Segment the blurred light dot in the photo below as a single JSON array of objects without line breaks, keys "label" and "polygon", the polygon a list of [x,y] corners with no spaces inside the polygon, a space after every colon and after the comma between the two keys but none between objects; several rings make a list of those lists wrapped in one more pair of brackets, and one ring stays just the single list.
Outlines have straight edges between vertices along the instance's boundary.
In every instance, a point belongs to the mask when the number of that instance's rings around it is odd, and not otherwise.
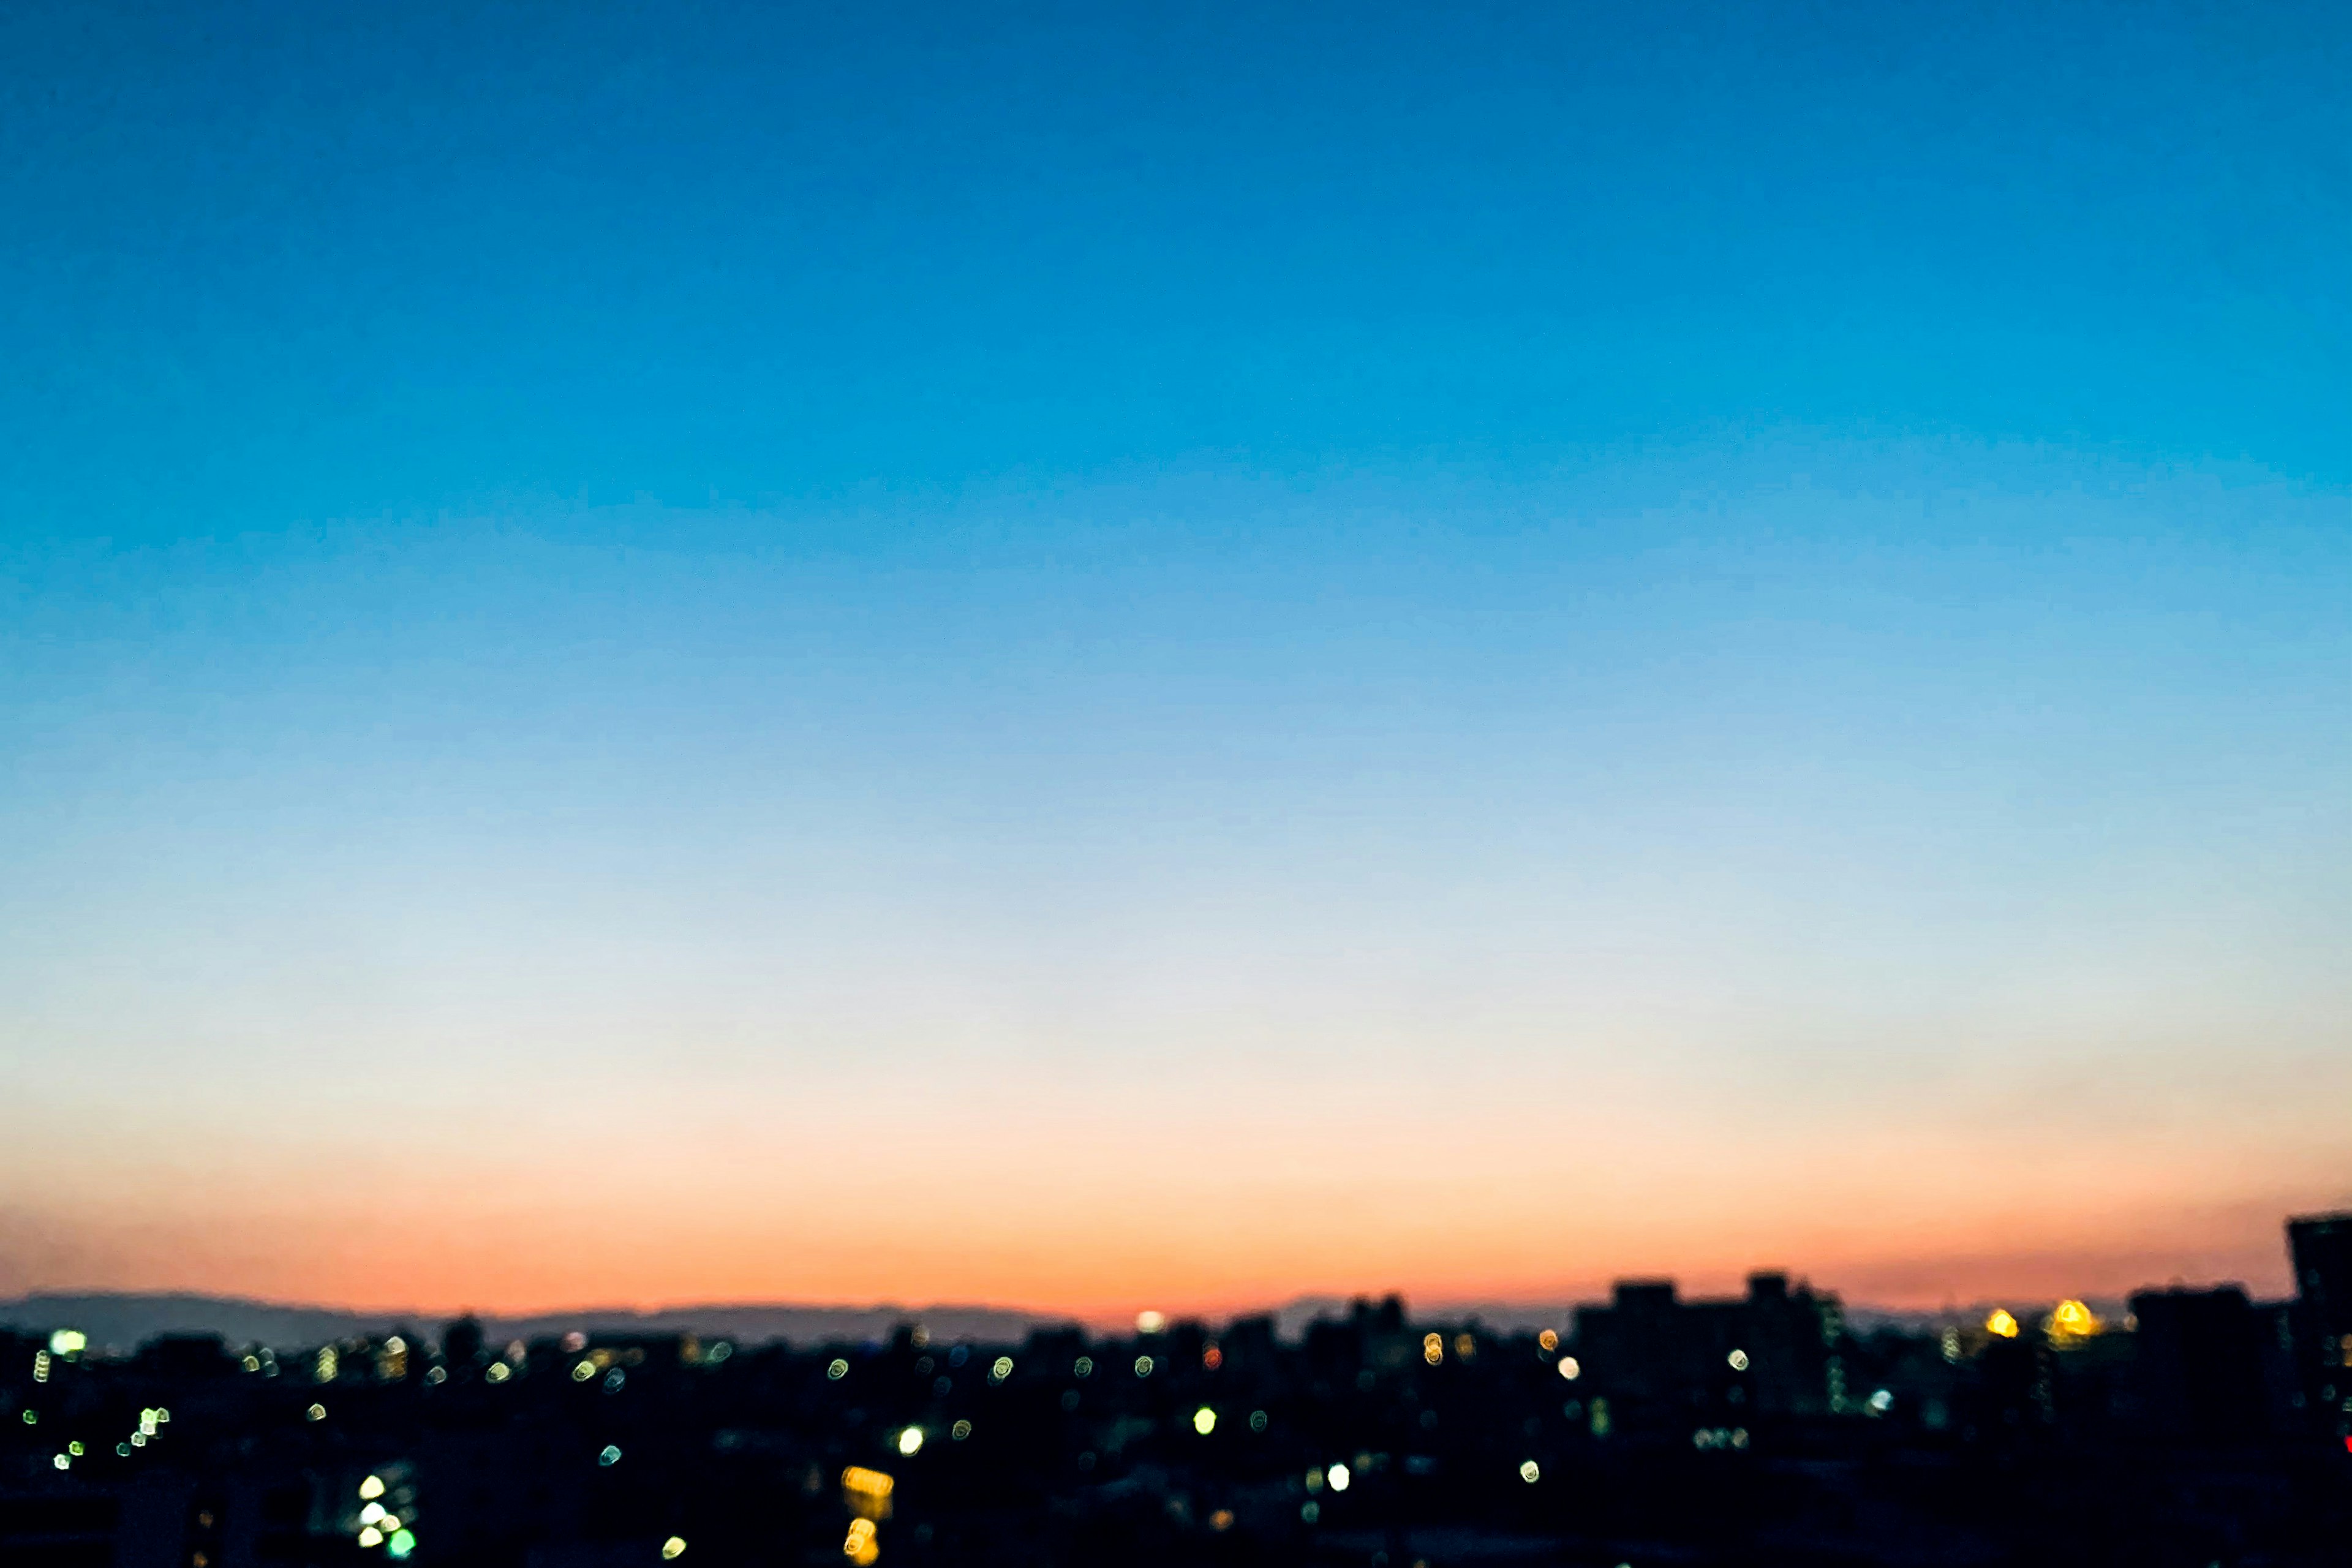
[{"label": "blurred light dot", "polygon": [[1001,1382],[1010,1377],[1014,1366],[1013,1359],[1009,1356],[1000,1356],[992,1363],[991,1375],[993,1380]]},{"label": "blurred light dot", "polygon": [[357,1536],[357,1543],[363,1548],[372,1548],[382,1543],[383,1539],[383,1531],[372,1525],[360,1530]]},{"label": "blurred light dot", "polygon": [[371,1501],[362,1510],[359,1516],[362,1524],[373,1525],[378,1523],[385,1518],[386,1510],[380,1502]]},{"label": "blurred light dot", "polygon": [[1312,1525],[1319,1521],[1320,1510],[1318,1502],[1310,1500],[1302,1505],[1300,1516],[1303,1522]]},{"label": "blurred light dot", "polygon": [[1518,1473],[1522,1480],[1529,1484],[1534,1484],[1539,1480],[1541,1471],[1536,1460],[1529,1458],[1522,1462],[1518,1468]]},{"label": "blurred light dot", "polygon": [[1073,1366],[1073,1375],[1082,1379],[1090,1376],[1094,1367],[1094,1362],[1090,1356],[1082,1355],[1077,1357]]},{"label": "blurred light dot", "polygon": [[1437,1365],[1442,1362],[1444,1354],[1444,1342],[1441,1334],[1431,1332],[1424,1335],[1423,1342],[1423,1352],[1425,1362],[1432,1365]]},{"label": "blurred light dot", "polygon": [[1192,1423],[1196,1433],[1202,1436],[1210,1435],[1214,1429],[1217,1418],[1214,1410],[1204,1405],[1194,1412]]},{"label": "blurred light dot", "polygon": [[921,1448],[924,1439],[923,1432],[919,1427],[911,1426],[900,1431],[896,1445],[898,1452],[906,1456],[912,1456]]},{"label": "blurred light dot", "polygon": [[622,1451],[617,1445],[607,1445],[599,1452],[598,1460],[600,1466],[609,1467],[615,1464],[622,1456]]},{"label": "blurred light dot", "polygon": [[829,1380],[839,1380],[845,1376],[849,1369],[847,1362],[843,1359],[837,1358],[830,1362],[826,1369],[826,1375]]},{"label": "blurred light dot", "polygon": [[1249,1426],[1254,1433],[1262,1433],[1266,1429],[1268,1423],[1267,1413],[1263,1410],[1253,1411],[1249,1418]]},{"label": "blurred light dot", "polygon": [[387,1552],[395,1560],[404,1560],[414,1552],[416,1542],[415,1535],[408,1530],[403,1529],[394,1532],[387,1542]]},{"label": "blurred light dot", "polygon": [[687,1542],[681,1537],[672,1536],[665,1541],[660,1551],[663,1561],[673,1561],[684,1553],[687,1547]]},{"label": "blurred light dot", "polygon": [[1556,1351],[1559,1345],[1559,1336],[1555,1331],[1547,1329],[1540,1331],[1538,1338],[1539,1348],[1547,1352]]},{"label": "blurred light dot", "polygon": [[1349,1489],[1351,1478],[1349,1467],[1344,1464],[1332,1464],[1326,1471],[1326,1480],[1331,1490],[1342,1493]]},{"label": "blurred light dot", "polygon": [[1729,1353],[1727,1359],[1729,1365],[1735,1371],[1747,1371],[1751,1362],[1744,1350],[1734,1348]]},{"label": "blurred light dot", "polygon": [[361,1482],[358,1489],[358,1496],[365,1501],[379,1499],[384,1495],[385,1486],[380,1476],[371,1474]]},{"label": "blurred light dot", "polygon": [[501,1384],[509,1379],[510,1373],[508,1364],[503,1362],[493,1362],[484,1373],[487,1381],[492,1384]]},{"label": "blurred light dot", "polygon": [[972,1425],[969,1419],[959,1419],[953,1423],[950,1428],[950,1440],[962,1441],[971,1436]]},{"label": "blurred light dot", "polygon": [[1577,1359],[1571,1356],[1561,1357],[1558,1364],[1558,1371],[1563,1379],[1574,1381],[1580,1375],[1580,1365]]},{"label": "blurred light dot", "polygon": [[1152,1373],[1155,1363],[1153,1358],[1149,1355],[1142,1355],[1138,1357],[1133,1364],[1135,1373],[1138,1377],[1149,1377]]},{"label": "blurred light dot", "polygon": [[1995,1309],[1987,1319],[1984,1326],[1987,1331],[1996,1337],[2010,1339],[2017,1337],[2019,1332],[2019,1324],[2015,1317],[2004,1309]]},{"label": "blurred light dot", "polygon": [[575,1363],[572,1371],[572,1376],[574,1382],[586,1382],[595,1375],[596,1369],[593,1360],[583,1359]]},{"label": "blurred light dot", "polygon": [[1147,1310],[1139,1313],[1136,1321],[1139,1331],[1150,1334],[1159,1333],[1164,1329],[1166,1321],[1164,1315],[1159,1311]]},{"label": "blurred light dot", "polygon": [[308,1419],[314,1422],[323,1420],[327,1413],[323,1405],[314,1403],[308,1407],[305,1415]]},{"label": "blurred light dot", "polygon": [[1234,1521],[1234,1515],[1230,1510],[1220,1509],[1213,1511],[1210,1517],[1209,1522],[1213,1531],[1222,1532],[1232,1528]]},{"label": "blurred light dot", "polygon": [[65,1470],[70,1468],[71,1459],[67,1454],[61,1452],[55,1455],[53,1460],[54,1468],[59,1470]]}]

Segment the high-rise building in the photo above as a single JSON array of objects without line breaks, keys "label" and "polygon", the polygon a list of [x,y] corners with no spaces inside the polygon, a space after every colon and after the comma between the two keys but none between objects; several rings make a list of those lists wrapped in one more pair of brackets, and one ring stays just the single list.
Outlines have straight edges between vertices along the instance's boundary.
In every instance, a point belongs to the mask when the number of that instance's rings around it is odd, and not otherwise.
[{"label": "high-rise building", "polygon": [[2293,1305],[2294,1334],[2307,1393],[2318,1427],[2352,1448],[2352,1212],[2290,1218],[2287,1228],[2298,1296]]}]

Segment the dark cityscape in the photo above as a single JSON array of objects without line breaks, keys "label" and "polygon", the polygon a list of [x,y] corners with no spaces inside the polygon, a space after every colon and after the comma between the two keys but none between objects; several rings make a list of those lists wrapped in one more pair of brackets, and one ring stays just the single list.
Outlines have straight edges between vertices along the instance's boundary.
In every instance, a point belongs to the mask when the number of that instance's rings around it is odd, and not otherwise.
[{"label": "dark cityscape", "polygon": [[2295,1297],[2265,1303],[2231,1286],[2142,1290],[2116,1322],[2072,1300],[1936,1329],[1849,1324],[1836,1295],[1764,1272],[1732,1300],[1685,1300],[1670,1280],[1625,1280],[1555,1331],[1420,1320],[1393,1296],[1313,1323],[1288,1342],[1268,1315],[1212,1325],[1146,1316],[1131,1335],[1040,1328],[1017,1342],[945,1342],[909,1321],[878,1342],[741,1344],[688,1334],[568,1333],[495,1344],[473,1319],[315,1346],[244,1346],[194,1333],[101,1351],[70,1325],[3,1338],[0,1560],[14,1568],[341,1568],[390,1562],[469,1568],[623,1568],[634,1564],[1351,1564],[1401,1568],[1486,1564],[2123,1564],[2286,1568],[2352,1562],[2352,1214],[2290,1221]]}]

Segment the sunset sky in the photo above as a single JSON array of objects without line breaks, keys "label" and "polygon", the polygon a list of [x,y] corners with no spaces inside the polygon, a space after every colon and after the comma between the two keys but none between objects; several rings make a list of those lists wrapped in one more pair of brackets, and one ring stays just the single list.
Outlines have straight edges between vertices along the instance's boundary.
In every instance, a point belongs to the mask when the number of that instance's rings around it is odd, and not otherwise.
[{"label": "sunset sky", "polygon": [[1887,1306],[2119,1291],[2179,1278],[2284,1290],[2283,1215],[2352,1203],[2352,15],[2338,7],[373,7],[347,14],[73,5],[0,23],[0,1290],[166,1288],[428,1310],[729,1300],[980,1302],[1115,1316],[1397,1289],[1422,1303],[1563,1300],[1644,1272],[1713,1289],[1766,1265]]}]

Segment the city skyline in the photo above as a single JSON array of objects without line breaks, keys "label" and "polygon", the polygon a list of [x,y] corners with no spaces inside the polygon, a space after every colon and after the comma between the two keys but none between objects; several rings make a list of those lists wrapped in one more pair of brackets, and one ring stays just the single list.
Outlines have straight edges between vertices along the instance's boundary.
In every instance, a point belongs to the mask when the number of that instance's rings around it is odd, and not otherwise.
[{"label": "city skyline", "polygon": [[0,18],[13,157],[0,167],[0,1291],[176,1289],[436,1312],[715,1300],[969,1302],[1110,1320],[1400,1290],[1418,1304],[1578,1299],[1644,1273],[1716,1291],[1777,1267],[1873,1306],[2117,1296],[2175,1279],[2286,1291],[2276,1217],[2352,1205],[2352,346],[2345,307],[2346,12],[2063,5],[2042,12],[1231,10],[390,12],[360,16],[79,6]]}]

